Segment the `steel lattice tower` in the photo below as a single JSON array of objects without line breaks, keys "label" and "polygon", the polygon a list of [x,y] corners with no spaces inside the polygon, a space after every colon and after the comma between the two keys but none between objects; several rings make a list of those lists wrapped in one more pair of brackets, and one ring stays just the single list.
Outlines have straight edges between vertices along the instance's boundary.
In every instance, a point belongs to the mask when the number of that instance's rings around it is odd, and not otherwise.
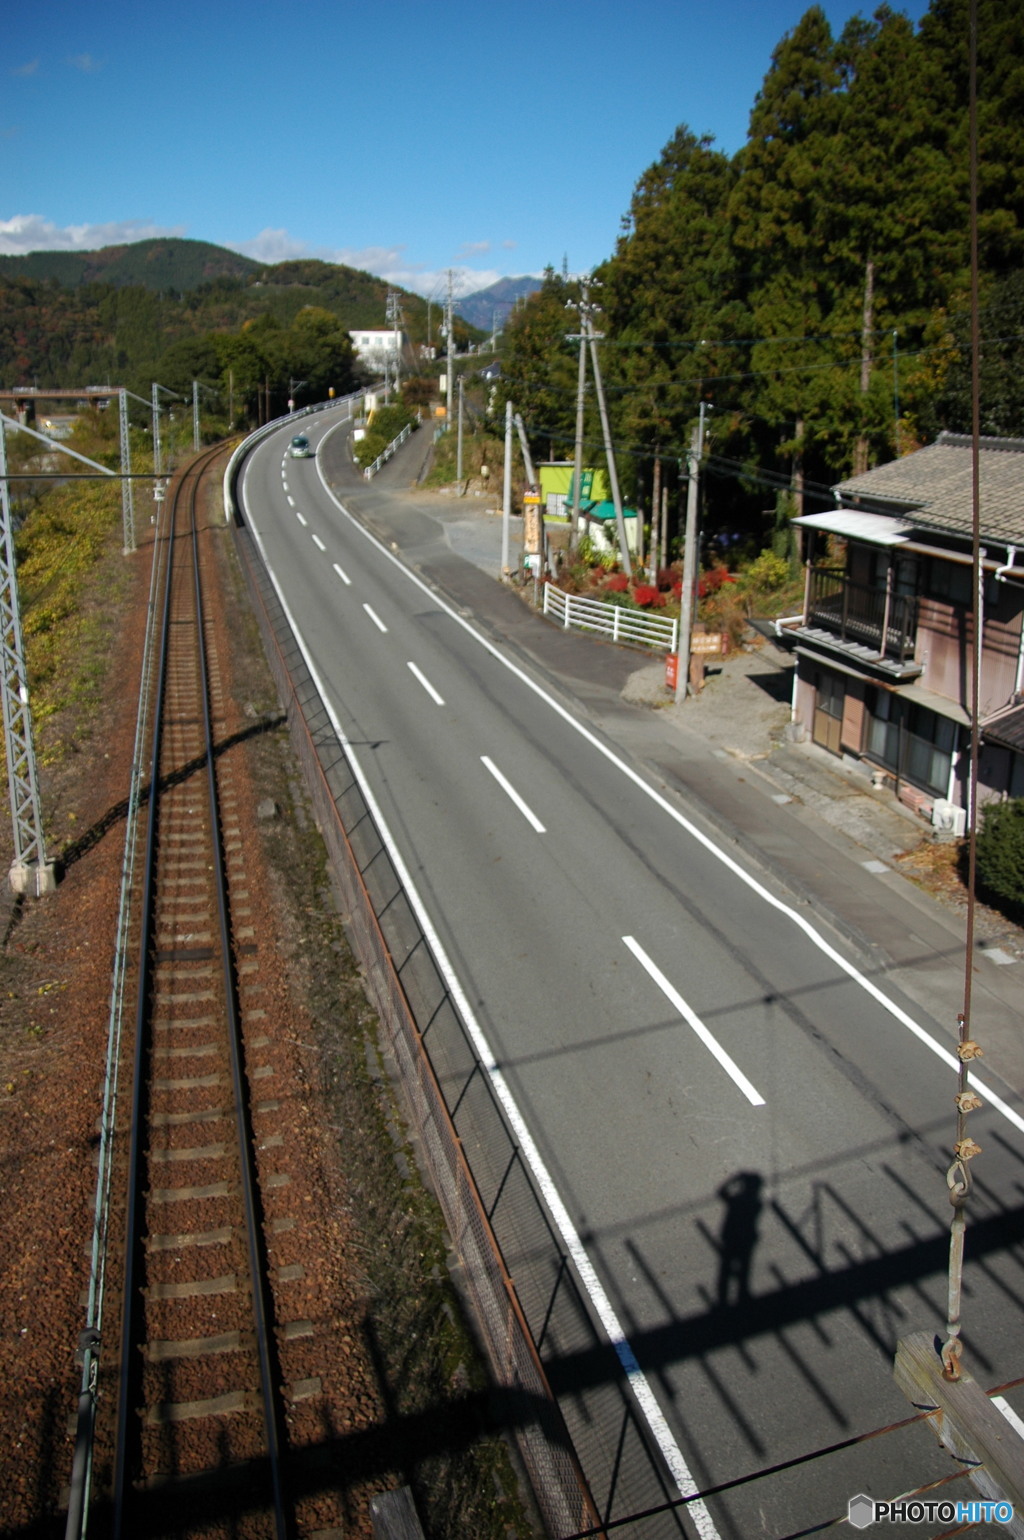
[{"label": "steel lattice tower", "polygon": [[122,480],[123,536],[125,554],[136,551],[133,492],[131,477],[131,462],[127,400],[127,392],[122,388],[119,392],[119,415],[120,465]]},{"label": "steel lattice tower", "polygon": [[10,871],[11,888],[17,893],[33,892],[37,897],[55,886],[54,868],[46,859],[32,729],[16,573],[13,530],[10,507],[5,427],[0,421],[0,507],[2,511],[2,539],[0,543],[0,648],[2,652],[2,695],[4,728],[13,829],[14,855]]}]

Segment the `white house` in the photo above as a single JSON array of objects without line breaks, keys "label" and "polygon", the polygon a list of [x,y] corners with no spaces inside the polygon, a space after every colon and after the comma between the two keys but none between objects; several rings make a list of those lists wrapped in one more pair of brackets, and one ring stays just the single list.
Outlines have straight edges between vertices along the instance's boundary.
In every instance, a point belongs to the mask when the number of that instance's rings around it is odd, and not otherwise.
[{"label": "white house", "polygon": [[409,346],[409,338],[404,331],[387,328],[350,330],[349,335],[358,358],[368,368],[383,374],[386,368],[392,368],[404,358]]}]

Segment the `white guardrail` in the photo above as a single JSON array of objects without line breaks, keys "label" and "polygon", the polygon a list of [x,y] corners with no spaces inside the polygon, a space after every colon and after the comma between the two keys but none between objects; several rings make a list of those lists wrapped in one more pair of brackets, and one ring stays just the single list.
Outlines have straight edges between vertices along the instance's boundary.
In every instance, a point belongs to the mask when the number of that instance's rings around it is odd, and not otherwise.
[{"label": "white guardrail", "polygon": [[370,480],[392,456],[400,445],[408,438],[412,430],[413,424],[407,424],[400,433],[385,449],[372,464],[364,468],[364,478]]},{"label": "white guardrail", "polygon": [[597,600],[568,594],[551,583],[544,583],[543,613],[561,623],[564,627],[602,633],[617,642],[637,643],[668,652],[676,652],[678,647],[678,621],[673,618],[650,614]]}]

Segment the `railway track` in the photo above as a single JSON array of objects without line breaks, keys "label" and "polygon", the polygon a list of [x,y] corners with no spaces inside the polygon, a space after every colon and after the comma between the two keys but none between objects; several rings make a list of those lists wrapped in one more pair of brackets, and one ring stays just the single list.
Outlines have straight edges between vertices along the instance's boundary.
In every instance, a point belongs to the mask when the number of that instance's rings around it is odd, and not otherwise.
[{"label": "railway track", "polygon": [[290,1531],[282,1471],[282,1406],[252,1121],[259,1100],[248,1082],[243,1032],[261,1013],[241,1008],[256,946],[248,941],[245,861],[229,767],[217,750],[226,730],[214,623],[204,611],[197,490],[214,452],[197,460],[172,485],[163,530],[162,616],[151,709],[152,733],[144,869],[138,924],[140,965],[124,1219],[124,1267],[109,1533],[117,1540],[146,1535],[269,1537],[280,1540]]}]

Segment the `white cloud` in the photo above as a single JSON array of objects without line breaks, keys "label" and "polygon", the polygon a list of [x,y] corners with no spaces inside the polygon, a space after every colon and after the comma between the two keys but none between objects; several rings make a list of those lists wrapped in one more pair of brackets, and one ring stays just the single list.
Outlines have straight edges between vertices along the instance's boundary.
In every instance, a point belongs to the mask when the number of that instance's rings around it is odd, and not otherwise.
[{"label": "white cloud", "polygon": [[0,255],[20,255],[31,251],[72,250],[84,251],[160,237],[180,237],[186,234],[185,226],[163,227],[139,219],[99,224],[83,224],[60,227],[41,215],[14,215],[8,220],[0,220]]},{"label": "white cloud", "polygon": [[[341,264],[371,273],[397,286],[440,300],[447,291],[447,269],[431,270],[424,264],[410,263],[405,245],[352,248],[313,247],[294,237],[285,229],[266,228],[252,240],[227,243],[231,248],[255,260],[271,264],[283,261],[306,258]],[[496,270],[481,270],[465,265],[453,266],[455,293],[461,295],[486,287],[504,275]],[[489,243],[475,243],[465,247],[460,255],[466,256],[490,250]]]},{"label": "white cloud", "polygon": [[285,229],[276,229],[266,228],[256,237],[248,241],[234,242],[230,243],[230,248],[256,261],[269,264],[313,255],[306,244],[291,237]]},{"label": "white cloud", "polygon": [[491,249],[491,241],[464,242],[456,255],[461,259],[465,259],[488,254]]},{"label": "white cloud", "polygon": [[101,63],[88,53],[84,53],[68,57],[67,62],[74,68],[85,73],[94,73],[102,68]]},{"label": "white cloud", "polygon": [[36,74],[39,68],[39,59],[37,58],[11,69],[10,73],[22,77],[30,77]]}]

